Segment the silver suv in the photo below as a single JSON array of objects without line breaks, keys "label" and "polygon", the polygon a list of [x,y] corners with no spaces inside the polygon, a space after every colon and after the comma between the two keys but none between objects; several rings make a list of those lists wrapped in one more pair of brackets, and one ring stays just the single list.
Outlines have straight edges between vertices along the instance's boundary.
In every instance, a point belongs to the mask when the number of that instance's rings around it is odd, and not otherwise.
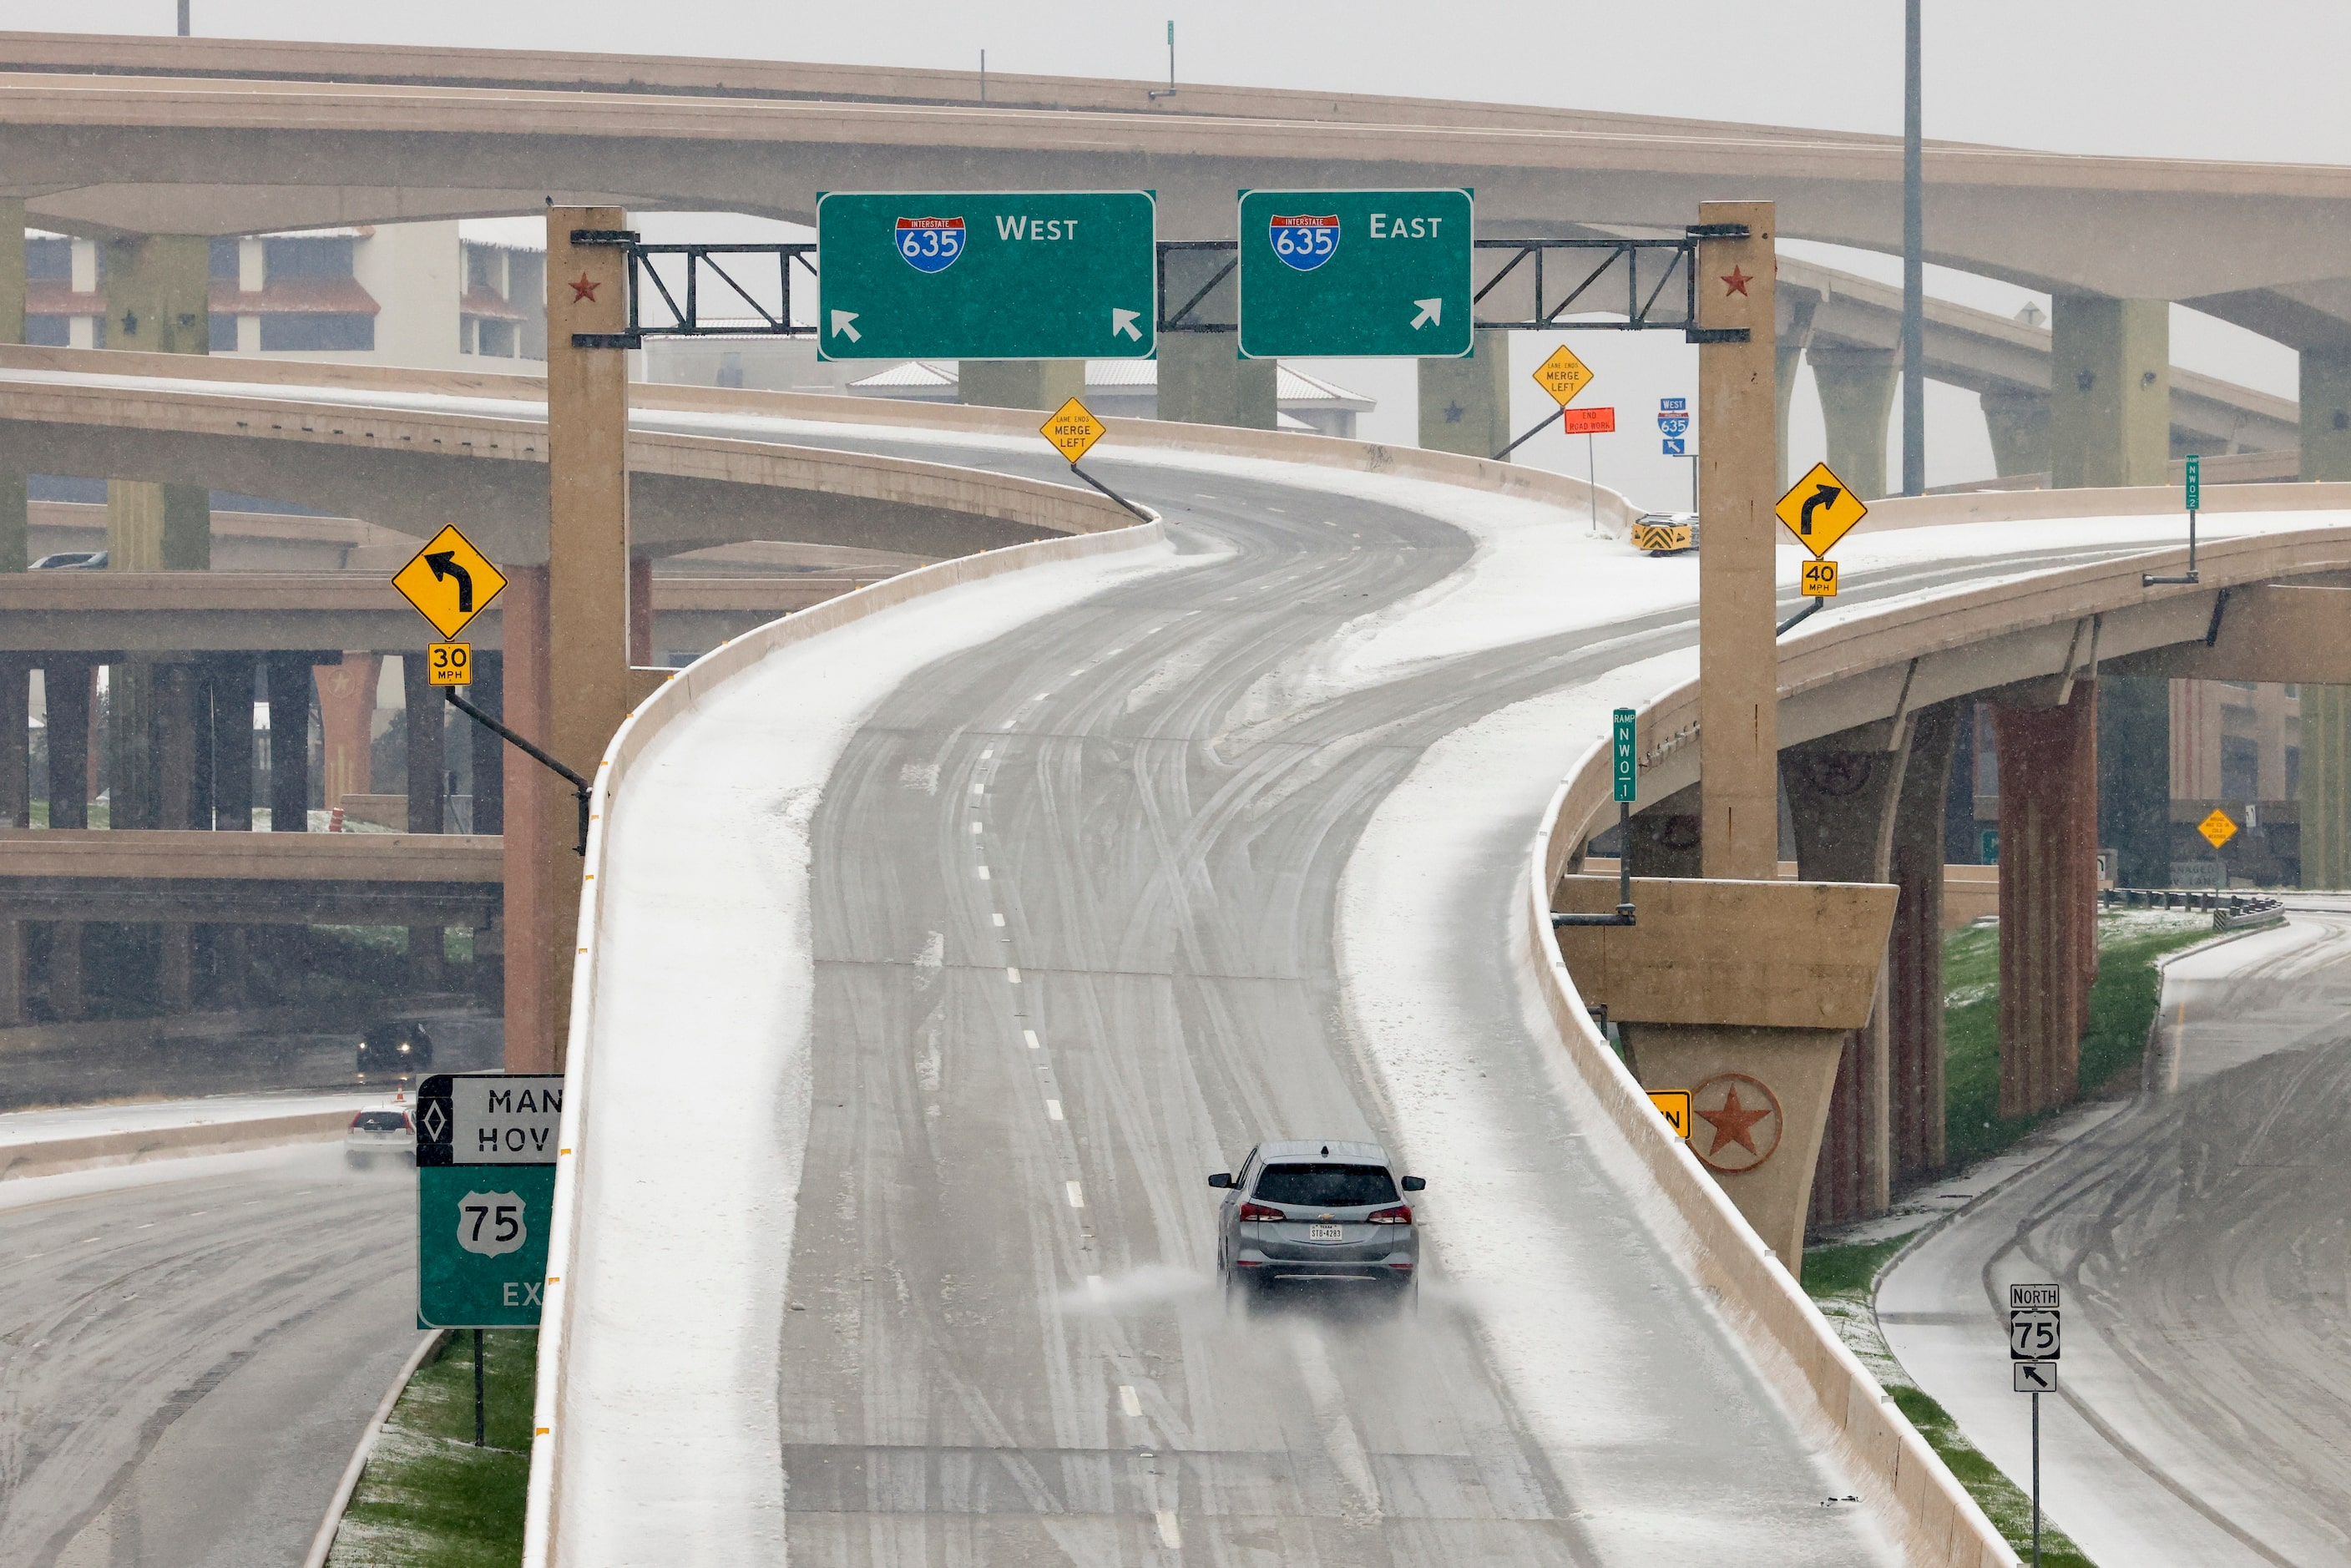
[{"label": "silver suv", "polygon": [[1214,1173],[1207,1184],[1227,1192],[1220,1215],[1217,1263],[1228,1303],[1245,1308],[1256,1291],[1284,1278],[1387,1286],[1407,1304],[1416,1302],[1418,1247],[1414,1212],[1403,1195],[1425,1189],[1423,1178],[1398,1175],[1382,1146],[1360,1142],[1292,1140],[1266,1142],[1251,1151],[1238,1173]]}]

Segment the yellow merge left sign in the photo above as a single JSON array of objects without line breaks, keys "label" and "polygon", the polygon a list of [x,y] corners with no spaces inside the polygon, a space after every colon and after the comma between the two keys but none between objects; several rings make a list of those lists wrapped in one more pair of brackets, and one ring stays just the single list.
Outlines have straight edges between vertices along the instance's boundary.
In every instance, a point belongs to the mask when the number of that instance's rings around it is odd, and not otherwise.
[{"label": "yellow merge left sign", "polygon": [[1040,427],[1041,434],[1073,465],[1106,434],[1106,426],[1076,398],[1071,398]]},{"label": "yellow merge left sign", "polygon": [[507,582],[502,572],[453,526],[447,526],[392,578],[392,584],[440,633],[444,640],[454,640],[464,626],[493,601]]}]

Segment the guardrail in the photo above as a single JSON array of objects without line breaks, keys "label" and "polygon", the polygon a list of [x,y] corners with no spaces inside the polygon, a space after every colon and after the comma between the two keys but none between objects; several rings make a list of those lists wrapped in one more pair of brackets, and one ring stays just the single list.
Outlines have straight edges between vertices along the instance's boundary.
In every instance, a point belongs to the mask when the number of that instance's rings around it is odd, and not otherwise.
[{"label": "guardrail", "polygon": [[2215,931],[2246,930],[2283,923],[2286,916],[2283,899],[2262,893],[2249,896],[2210,890],[2143,889],[2102,889],[2098,898],[2102,907],[2211,913]]}]

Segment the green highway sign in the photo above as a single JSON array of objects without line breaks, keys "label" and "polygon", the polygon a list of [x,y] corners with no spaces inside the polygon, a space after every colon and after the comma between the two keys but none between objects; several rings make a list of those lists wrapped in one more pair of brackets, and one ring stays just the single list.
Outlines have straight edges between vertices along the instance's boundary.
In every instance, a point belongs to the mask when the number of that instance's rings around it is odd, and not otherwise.
[{"label": "green highway sign", "polygon": [[555,1174],[553,1165],[453,1166],[418,1167],[419,1268],[418,1322],[421,1328],[538,1327],[540,1321]]},{"label": "green highway sign", "polygon": [[2186,509],[2190,512],[2199,511],[2200,497],[2200,455],[2191,454],[2185,460],[2185,489]]},{"label": "green highway sign", "polygon": [[818,342],[821,359],[929,358],[963,360],[1150,359],[1155,352],[1155,195],[1149,191],[925,193],[821,193],[816,205],[820,269]]},{"label": "green highway sign", "polygon": [[1614,709],[1612,737],[1612,767],[1613,800],[1619,803],[1630,803],[1636,800],[1637,766],[1635,710],[1628,708]]},{"label": "green highway sign", "polygon": [[492,1073],[430,1075],[420,1086],[416,1101],[420,1328],[538,1327],[543,1302],[564,1080],[561,1074]]},{"label": "green highway sign", "polygon": [[1472,194],[1464,189],[1384,191],[1245,191],[1240,193],[1238,225],[1238,354],[1244,358],[1378,357],[1467,357],[1472,350]]}]

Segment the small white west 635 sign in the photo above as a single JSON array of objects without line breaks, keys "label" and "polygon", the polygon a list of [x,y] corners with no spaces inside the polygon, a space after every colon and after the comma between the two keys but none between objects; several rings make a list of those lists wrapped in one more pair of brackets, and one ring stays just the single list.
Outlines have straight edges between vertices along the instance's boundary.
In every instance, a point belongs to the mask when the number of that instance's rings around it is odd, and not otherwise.
[{"label": "small white west 635 sign", "polygon": [[468,1191],[459,1206],[457,1240],[465,1251],[494,1258],[518,1250],[527,1239],[524,1200],[513,1192],[486,1193]]}]

